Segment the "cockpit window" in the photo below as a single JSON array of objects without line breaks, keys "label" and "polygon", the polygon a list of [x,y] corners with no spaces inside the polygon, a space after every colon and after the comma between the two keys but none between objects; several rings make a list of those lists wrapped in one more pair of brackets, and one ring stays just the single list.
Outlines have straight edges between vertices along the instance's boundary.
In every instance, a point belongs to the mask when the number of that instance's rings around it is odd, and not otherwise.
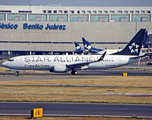
[{"label": "cockpit window", "polygon": [[14,59],[10,59],[7,61],[14,61]]}]

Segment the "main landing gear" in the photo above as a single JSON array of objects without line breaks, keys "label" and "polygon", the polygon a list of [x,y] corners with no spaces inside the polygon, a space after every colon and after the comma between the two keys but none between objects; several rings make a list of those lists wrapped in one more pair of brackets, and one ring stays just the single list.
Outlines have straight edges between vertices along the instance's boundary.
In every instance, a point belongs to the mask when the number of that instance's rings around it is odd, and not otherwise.
[{"label": "main landing gear", "polygon": [[16,74],[14,75],[19,76],[19,71],[16,71]]},{"label": "main landing gear", "polygon": [[75,70],[72,70],[71,73],[73,75],[77,75],[79,73]]}]

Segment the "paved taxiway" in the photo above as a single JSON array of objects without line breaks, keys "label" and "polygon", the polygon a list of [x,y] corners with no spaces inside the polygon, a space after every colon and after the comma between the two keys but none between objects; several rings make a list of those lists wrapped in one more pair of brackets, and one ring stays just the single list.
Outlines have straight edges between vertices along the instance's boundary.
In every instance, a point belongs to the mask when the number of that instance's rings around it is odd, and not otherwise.
[{"label": "paved taxiway", "polygon": [[118,116],[127,117],[135,115],[139,117],[150,118],[152,118],[152,105],[136,104],[115,104],[91,103],[61,103],[39,102],[0,102],[0,115],[4,115],[2,116],[9,115],[17,115],[30,116],[31,112],[31,109],[36,108],[43,108],[44,112],[43,116]]},{"label": "paved taxiway", "polygon": [[3,73],[0,73],[1,77],[0,75],[0,81],[15,81],[20,80],[18,81],[25,80],[56,80],[61,79],[59,80],[64,79],[87,79],[98,78],[102,78],[116,76],[122,76],[122,73],[128,73],[128,76],[152,76],[152,71],[143,71],[129,70],[125,71],[127,70],[108,70],[102,71],[104,70],[100,71],[102,70],[98,71],[79,71],[79,74],[77,75],[72,75],[69,73],[61,73],[63,74],[57,73],[24,73],[24,75],[22,76],[15,76],[15,73],[5,73],[5,76],[3,76]]},{"label": "paved taxiway", "polygon": [[0,72],[1,77],[0,80],[1,81],[5,81],[22,80],[40,80],[45,79],[45,80],[49,79],[49,80],[53,79],[51,80],[58,79],[81,79],[94,78],[94,75],[97,79],[97,77],[102,78],[104,76],[109,76],[107,77],[114,76],[122,76],[122,73],[127,73],[129,77],[130,76],[152,76],[152,71],[133,69],[131,68],[125,69],[121,68],[117,68],[117,69],[99,70],[91,70],[93,71],[88,70],[78,71],[78,75],[71,75],[71,73],[70,72],[66,73],[51,73],[47,71],[42,73],[41,72],[23,73],[21,72],[19,73],[24,75],[22,76],[16,77],[15,74],[15,72],[8,73],[4,73]]}]

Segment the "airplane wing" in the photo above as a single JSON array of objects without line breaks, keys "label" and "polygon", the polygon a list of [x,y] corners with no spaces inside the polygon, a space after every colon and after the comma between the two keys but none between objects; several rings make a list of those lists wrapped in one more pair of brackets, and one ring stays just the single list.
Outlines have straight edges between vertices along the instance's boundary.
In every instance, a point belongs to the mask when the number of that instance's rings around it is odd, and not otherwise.
[{"label": "airplane wing", "polygon": [[106,54],[106,52],[104,52],[104,53],[98,60],[94,61],[87,62],[75,63],[67,65],[68,68],[73,69],[84,68],[82,69],[87,68],[88,65],[92,63],[99,62],[103,60]]}]

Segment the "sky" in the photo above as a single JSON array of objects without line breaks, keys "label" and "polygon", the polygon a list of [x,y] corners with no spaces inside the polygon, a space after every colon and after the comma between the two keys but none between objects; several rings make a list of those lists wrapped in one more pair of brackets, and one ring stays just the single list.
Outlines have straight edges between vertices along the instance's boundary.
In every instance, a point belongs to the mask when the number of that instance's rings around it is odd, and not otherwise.
[{"label": "sky", "polygon": [[152,6],[152,0],[0,0],[0,5],[26,5],[30,4],[34,6],[44,5],[43,6],[49,5],[53,5],[70,6]]}]

